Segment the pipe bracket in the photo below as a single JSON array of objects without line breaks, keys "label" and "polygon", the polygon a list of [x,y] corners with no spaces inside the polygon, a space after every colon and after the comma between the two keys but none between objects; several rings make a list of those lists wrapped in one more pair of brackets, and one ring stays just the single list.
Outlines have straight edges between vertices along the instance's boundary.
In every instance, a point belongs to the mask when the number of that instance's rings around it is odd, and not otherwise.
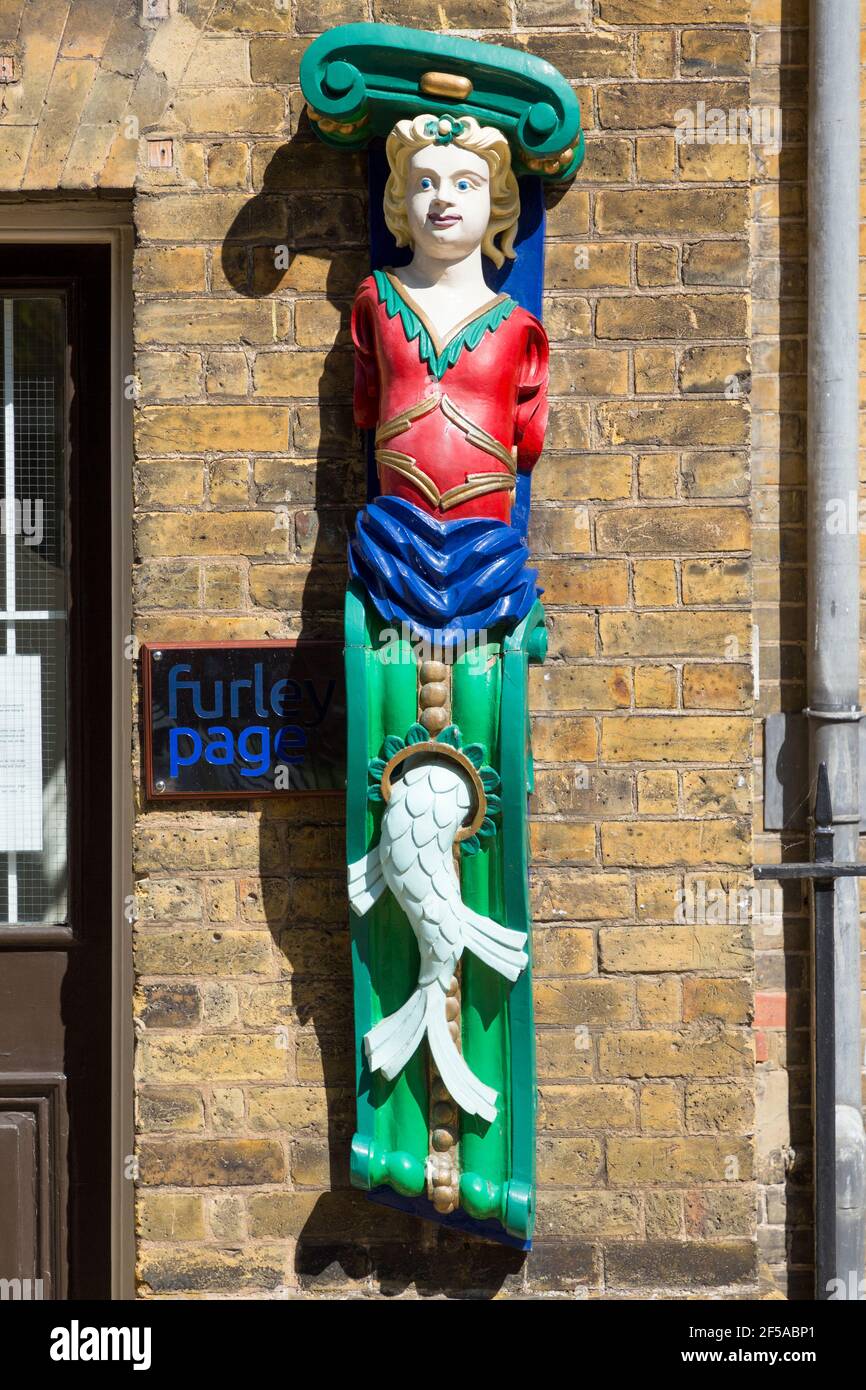
[{"label": "pipe bracket", "polygon": [[858,723],[863,717],[863,710],[861,706],[855,705],[847,709],[825,710],[814,709],[807,707],[802,710],[802,714],[807,718],[829,722],[845,722]]},{"label": "pipe bracket", "polygon": [[[859,765],[866,770],[866,721],[859,706],[846,711],[823,712],[816,710],[774,713],[764,719],[764,830],[806,831],[809,824],[809,804],[812,793],[809,766],[809,736],[810,720],[828,720],[833,715],[842,715],[847,723],[857,723],[860,750]],[[866,835],[866,775],[861,775],[859,782],[860,811],[859,820],[861,833]],[[835,824],[857,823],[858,815],[842,812],[840,805],[840,813],[834,816]]]}]

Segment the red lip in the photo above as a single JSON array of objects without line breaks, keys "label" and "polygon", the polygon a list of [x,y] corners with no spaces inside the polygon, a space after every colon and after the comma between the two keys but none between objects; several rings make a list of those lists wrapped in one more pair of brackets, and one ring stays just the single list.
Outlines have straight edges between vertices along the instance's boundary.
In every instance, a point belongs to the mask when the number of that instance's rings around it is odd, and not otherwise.
[{"label": "red lip", "polygon": [[428,214],[428,220],[435,226],[449,226],[461,221],[460,215],[440,215]]}]

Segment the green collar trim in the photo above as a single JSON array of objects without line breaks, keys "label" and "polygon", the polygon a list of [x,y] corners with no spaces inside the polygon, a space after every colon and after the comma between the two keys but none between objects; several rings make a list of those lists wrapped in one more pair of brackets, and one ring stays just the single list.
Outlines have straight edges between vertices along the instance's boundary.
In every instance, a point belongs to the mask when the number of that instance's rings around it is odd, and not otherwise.
[{"label": "green collar trim", "polygon": [[375,270],[373,274],[379,298],[390,318],[399,316],[408,343],[418,340],[420,360],[428,364],[431,374],[440,381],[447,369],[456,363],[464,347],[470,351],[476,347],[487,332],[494,332],[517,306],[516,300],[506,295],[496,301],[465,324],[449,339],[442,348],[438,349],[429,329],[383,270]]}]

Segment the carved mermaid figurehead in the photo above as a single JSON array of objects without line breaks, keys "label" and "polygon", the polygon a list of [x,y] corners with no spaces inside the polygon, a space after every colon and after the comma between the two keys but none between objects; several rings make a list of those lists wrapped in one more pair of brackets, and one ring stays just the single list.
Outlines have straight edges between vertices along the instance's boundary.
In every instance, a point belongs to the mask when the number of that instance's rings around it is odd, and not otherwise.
[{"label": "carved mermaid figurehead", "polygon": [[387,177],[377,156],[371,164],[372,272],[357,288],[350,322],[355,350],[354,419],[370,443],[370,494],[350,540],[345,632],[348,690],[347,856],[355,989],[357,1129],[352,1142],[351,1182],[383,1202],[388,1188],[420,1213],[526,1246],[534,1219],[534,1079],[526,799],[532,776],[528,734],[527,665],[545,657],[544,615],[525,537],[530,476],[542,450],[547,419],[548,343],[540,318],[544,212],[537,178],[526,185],[527,214],[521,227],[520,176],[567,179],[584,157],[579,110],[570,85],[551,65],[526,52],[391,25],[345,25],[316,39],[301,59],[301,83],[316,132],[331,147],[358,149],[375,137],[385,141]]}]

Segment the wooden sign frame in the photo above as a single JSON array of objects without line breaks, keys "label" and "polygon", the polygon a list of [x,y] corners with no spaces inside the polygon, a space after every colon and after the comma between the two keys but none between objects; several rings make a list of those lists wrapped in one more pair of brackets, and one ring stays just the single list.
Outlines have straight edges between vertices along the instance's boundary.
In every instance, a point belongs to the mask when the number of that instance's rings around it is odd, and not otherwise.
[{"label": "wooden sign frame", "polygon": [[148,800],[157,803],[168,803],[183,800],[205,801],[224,800],[244,801],[284,797],[345,795],[345,788],[302,788],[211,791],[157,791],[153,767],[153,659],[156,652],[254,649],[265,650],[291,650],[301,647],[330,649],[336,654],[335,671],[341,672],[343,663],[343,643],[337,639],[314,639],[295,638],[268,640],[244,639],[220,641],[143,641],[139,648],[142,689],[141,719],[145,794]]}]

